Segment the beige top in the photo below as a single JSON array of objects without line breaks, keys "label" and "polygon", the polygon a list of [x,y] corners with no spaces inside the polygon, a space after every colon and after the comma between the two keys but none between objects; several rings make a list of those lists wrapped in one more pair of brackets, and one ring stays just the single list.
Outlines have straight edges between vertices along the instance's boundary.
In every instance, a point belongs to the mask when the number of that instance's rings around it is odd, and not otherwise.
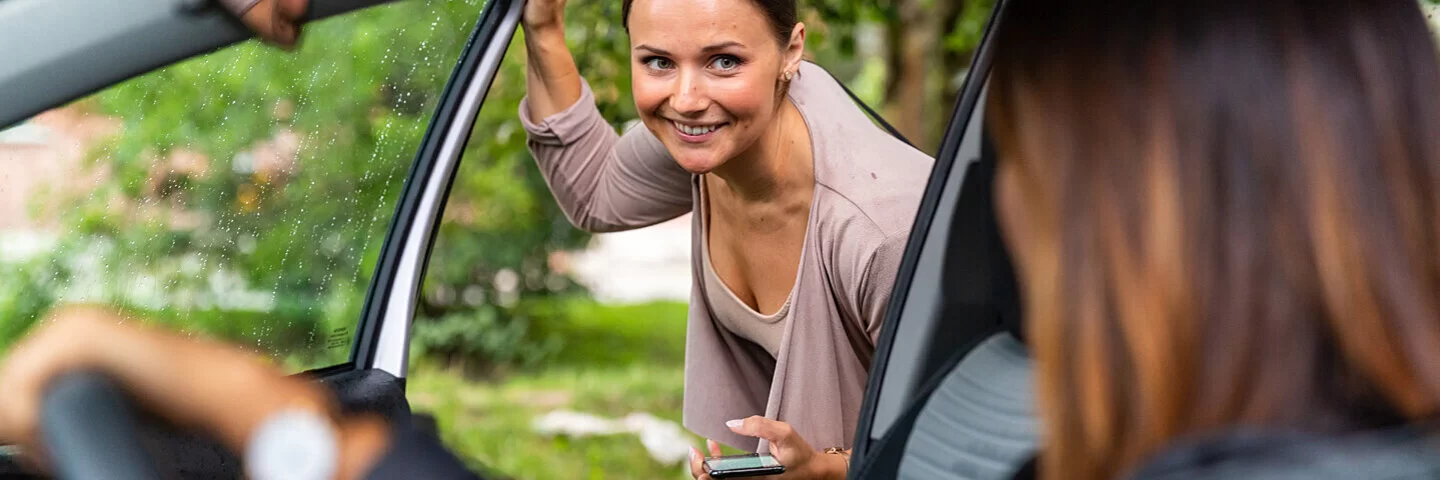
[{"label": "beige top", "polygon": [[[720,325],[744,339],[757,343],[773,357],[778,358],[786,322],[789,315],[791,302],[794,297],[794,286],[785,302],[777,311],[767,315],[755,310],[734,294],[714,270],[709,253],[709,242],[702,240],[700,249],[702,260],[701,264],[707,301],[712,308],[712,315]],[[701,202],[701,227],[708,226],[708,202]],[[704,182],[700,182],[702,199],[706,196]],[[699,236],[703,239],[708,239],[710,235],[706,233]]]},{"label": "beige top", "polygon": [[[700,215],[693,216],[692,258],[693,286],[687,327],[684,410],[684,426],[701,435],[750,452],[769,448],[763,442],[728,431],[723,422],[758,414],[789,423],[815,448],[851,447],[876,341],[898,267],[934,160],[877,128],[834,79],[816,64],[804,63],[788,94],[806,122],[811,137],[816,185],[789,311],[775,355],[721,323],[703,274],[704,233]],[[528,101],[519,105],[520,116],[529,136],[529,146],[559,205],[574,225],[591,232],[619,231],[653,225],[699,209],[701,204],[700,179],[679,167],[651,131],[637,127],[620,136],[601,116],[588,83],[575,106],[537,122],[528,117]]]}]

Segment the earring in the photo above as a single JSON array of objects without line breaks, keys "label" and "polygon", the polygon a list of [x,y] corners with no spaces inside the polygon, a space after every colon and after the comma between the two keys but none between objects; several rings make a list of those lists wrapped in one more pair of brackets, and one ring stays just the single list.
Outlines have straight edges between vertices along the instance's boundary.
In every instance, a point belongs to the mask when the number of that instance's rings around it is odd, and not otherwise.
[{"label": "earring", "polygon": [[783,79],[788,82],[789,81],[793,80],[795,73],[792,71],[787,70],[783,75]]}]

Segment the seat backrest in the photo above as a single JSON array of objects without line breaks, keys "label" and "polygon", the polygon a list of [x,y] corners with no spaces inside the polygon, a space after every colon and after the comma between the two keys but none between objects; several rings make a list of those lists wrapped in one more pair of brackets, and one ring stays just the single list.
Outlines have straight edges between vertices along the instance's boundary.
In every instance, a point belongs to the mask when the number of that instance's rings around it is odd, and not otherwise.
[{"label": "seat backrest", "polygon": [[900,459],[897,478],[920,480],[1007,480],[1036,449],[1037,423],[1035,417],[1031,361],[1024,345],[1010,333],[1002,332],[994,335],[969,352],[943,379],[921,408]]}]

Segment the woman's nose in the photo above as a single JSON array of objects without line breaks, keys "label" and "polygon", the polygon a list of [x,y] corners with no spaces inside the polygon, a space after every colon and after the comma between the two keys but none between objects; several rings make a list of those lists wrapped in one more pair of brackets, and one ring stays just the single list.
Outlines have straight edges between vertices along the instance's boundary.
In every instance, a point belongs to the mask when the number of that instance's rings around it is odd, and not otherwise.
[{"label": "woman's nose", "polygon": [[676,90],[671,96],[670,103],[673,110],[682,115],[700,114],[708,108],[710,101],[704,87],[704,80],[698,74],[682,73],[676,83]]}]

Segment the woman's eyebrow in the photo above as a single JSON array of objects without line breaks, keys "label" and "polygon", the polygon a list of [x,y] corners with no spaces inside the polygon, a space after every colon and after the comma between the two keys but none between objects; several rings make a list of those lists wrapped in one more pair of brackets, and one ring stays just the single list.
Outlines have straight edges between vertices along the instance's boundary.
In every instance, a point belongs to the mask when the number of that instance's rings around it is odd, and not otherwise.
[{"label": "woman's eyebrow", "polygon": [[669,52],[661,49],[642,44],[635,47],[634,46],[634,50],[643,50],[648,51],[654,54],[664,56],[672,56]]},{"label": "woman's eyebrow", "polygon": [[703,48],[701,52],[710,53],[733,47],[744,47],[744,45],[735,41],[728,41],[710,45]]},{"label": "woman's eyebrow", "polygon": [[[703,47],[701,50],[702,53],[711,53],[734,47],[745,47],[742,43],[734,41],[727,41]],[[634,47],[634,50],[638,51],[642,50],[647,51],[656,55],[665,56],[673,56],[670,52],[648,45],[642,44]]]}]

